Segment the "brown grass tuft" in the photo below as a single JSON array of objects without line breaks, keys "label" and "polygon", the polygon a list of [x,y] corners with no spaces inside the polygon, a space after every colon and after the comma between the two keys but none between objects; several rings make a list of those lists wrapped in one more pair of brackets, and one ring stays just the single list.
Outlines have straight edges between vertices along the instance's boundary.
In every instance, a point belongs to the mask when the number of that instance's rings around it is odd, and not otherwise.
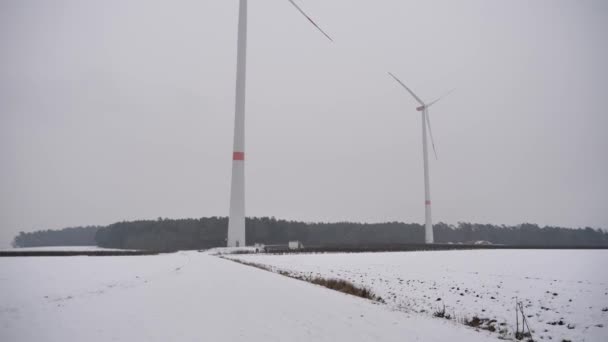
[{"label": "brown grass tuft", "polygon": [[334,290],[351,295],[372,300],[375,301],[384,303],[384,301],[381,297],[376,295],[369,289],[365,287],[360,287],[346,280],[328,278],[304,276],[296,275],[289,272],[277,269],[275,270],[265,265],[240,260],[231,258],[226,258],[222,257],[222,258],[249,266],[280,274],[281,275],[315,284]]}]

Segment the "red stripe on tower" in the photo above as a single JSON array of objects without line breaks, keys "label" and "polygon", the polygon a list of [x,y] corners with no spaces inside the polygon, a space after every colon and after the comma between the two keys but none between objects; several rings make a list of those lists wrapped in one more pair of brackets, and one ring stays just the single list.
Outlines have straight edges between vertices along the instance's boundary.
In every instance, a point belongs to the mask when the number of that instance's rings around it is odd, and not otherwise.
[{"label": "red stripe on tower", "polygon": [[431,205],[431,201],[427,200],[426,202],[425,200],[425,205]]},{"label": "red stripe on tower", "polygon": [[244,159],[244,152],[233,152],[233,160],[239,160],[243,161]]}]

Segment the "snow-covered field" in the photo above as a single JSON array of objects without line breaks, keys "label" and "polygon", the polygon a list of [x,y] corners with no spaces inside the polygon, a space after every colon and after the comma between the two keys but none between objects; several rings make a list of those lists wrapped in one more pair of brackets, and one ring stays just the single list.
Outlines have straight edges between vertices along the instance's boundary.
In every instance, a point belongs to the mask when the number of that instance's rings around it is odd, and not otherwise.
[{"label": "snow-covered field", "polygon": [[370,288],[387,302],[387,306],[396,310],[428,317],[445,305],[446,313],[460,321],[474,317],[496,319],[494,336],[499,336],[499,330],[507,328],[511,335],[515,327],[515,308],[516,298],[522,302],[535,340],[608,341],[608,250],[470,250],[464,251],[396,252],[390,253],[356,253],[269,255],[237,255],[231,257],[268,266],[277,270],[287,271],[297,275],[307,275],[344,279]]},{"label": "snow-covered field", "polygon": [[487,331],[480,333],[451,321],[434,319],[421,315],[392,310],[387,306],[223,259],[206,253],[182,252],[147,256],[63,257],[20,257],[0,258],[0,341],[265,341],[495,341]]}]

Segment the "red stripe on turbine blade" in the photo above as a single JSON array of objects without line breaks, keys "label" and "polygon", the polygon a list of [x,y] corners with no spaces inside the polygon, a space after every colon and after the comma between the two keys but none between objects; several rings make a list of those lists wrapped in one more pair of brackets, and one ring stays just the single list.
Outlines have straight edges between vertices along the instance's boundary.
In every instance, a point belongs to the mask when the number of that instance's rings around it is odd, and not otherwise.
[{"label": "red stripe on turbine blade", "polygon": [[233,160],[237,160],[244,161],[244,152],[233,152]]},{"label": "red stripe on turbine blade", "polygon": [[431,205],[431,201],[430,200],[426,200],[428,201],[425,201],[425,205]]}]

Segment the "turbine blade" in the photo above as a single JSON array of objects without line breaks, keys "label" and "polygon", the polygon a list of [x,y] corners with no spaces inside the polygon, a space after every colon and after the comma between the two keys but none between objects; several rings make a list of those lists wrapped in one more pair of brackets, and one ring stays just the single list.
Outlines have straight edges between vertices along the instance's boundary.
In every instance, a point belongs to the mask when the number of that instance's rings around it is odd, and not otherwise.
[{"label": "turbine blade", "polygon": [[390,72],[388,72],[388,74],[411,94],[419,104],[423,106],[425,105],[423,101],[416,95],[414,94],[412,90],[411,90],[400,80],[394,75]]},{"label": "turbine blade", "polygon": [[430,120],[430,117],[428,113],[428,109],[425,109],[425,120],[428,128],[432,146],[435,157],[435,159],[438,159],[433,137]]},{"label": "turbine blade", "polygon": [[452,89],[440,97],[434,100],[427,105],[427,109],[429,107],[440,100],[446,97],[450,94],[455,90],[455,89],[456,88]]},{"label": "turbine blade", "polygon": [[332,42],[333,42],[333,39],[318,26],[302,9],[292,0],[288,0],[297,10],[313,24],[322,34]]}]

